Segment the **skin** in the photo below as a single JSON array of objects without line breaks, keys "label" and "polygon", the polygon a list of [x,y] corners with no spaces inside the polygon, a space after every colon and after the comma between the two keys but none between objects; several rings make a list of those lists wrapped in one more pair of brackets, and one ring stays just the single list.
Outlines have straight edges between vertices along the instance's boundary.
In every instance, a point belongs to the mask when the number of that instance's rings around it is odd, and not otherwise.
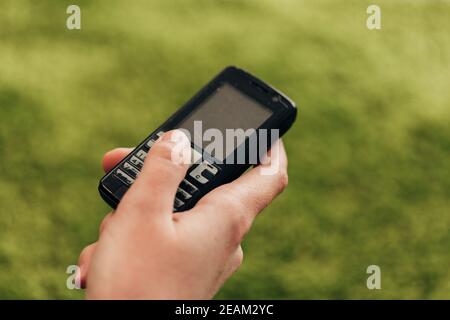
[{"label": "skin", "polygon": [[[177,148],[189,148],[186,138],[174,142],[174,137],[179,136],[179,132],[173,131],[167,133],[154,144],[147,157],[142,172],[123,198],[115,212],[107,215],[101,224],[99,240],[83,249],[79,259],[80,272],[82,286],[86,288],[86,298],[91,299],[211,299],[228,278],[238,269],[243,260],[242,242],[257,215],[281,193],[287,185],[287,159],[281,140],[269,153],[270,158],[279,162],[279,171],[273,175],[261,175],[264,164],[255,167],[233,182],[217,188],[201,199],[194,208],[186,212],[173,214],[172,208],[176,190],[186,173],[188,165],[171,162],[171,152]],[[133,149],[118,148],[105,154],[103,161],[103,168],[107,173]]]}]

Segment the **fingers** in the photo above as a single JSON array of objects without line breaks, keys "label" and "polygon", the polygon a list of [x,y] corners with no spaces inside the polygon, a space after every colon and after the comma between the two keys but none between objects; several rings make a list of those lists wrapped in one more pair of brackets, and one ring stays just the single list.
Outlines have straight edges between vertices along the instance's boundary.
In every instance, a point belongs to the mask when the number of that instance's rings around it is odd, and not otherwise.
[{"label": "fingers", "polygon": [[236,180],[230,183],[217,188],[201,199],[193,211],[199,211],[203,215],[203,219],[209,219],[212,226],[220,232],[224,233],[230,241],[231,247],[234,247],[240,243],[250,228],[256,215],[273,201],[275,197],[283,191],[287,185],[287,158],[281,139],[272,146],[272,148],[267,156],[270,157],[270,163],[262,164],[254,168]]},{"label": "fingers", "polygon": [[97,243],[96,242],[84,248],[81,253],[79,258],[78,265],[80,269],[80,280],[81,288],[86,288],[86,281],[88,272],[90,267],[90,262],[91,264],[93,254],[94,254]]},{"label": "fingers", "polygon": [[[87,276],[90,266],[91,261],[97,245],[97,241],[88,246],[83,249],[81,253],[79,258],[78,265],[81,271],[80,274],[80,280],[81,288],[86,288],[87,283],[86,282]],[[113,217],[113,213],[108,213],[102,221],[99,228],[99,235],[104,231],[106,227],[110,222]]]},{"label": "fingers", "polygon": [[220,275],[215,287],[212,291],[216,292],[221,288],[228,278],[237,271],[242,264],[244,255],[243,252],[241,245],[239,245],[234,251],[227,262],[223,271]]},{"label": "fingers", "polygon": [[112,212],[108,214],[103,218],[103,219],[100,225],[99,230],[99,234],[102,234],[106,227],[110,222],[114,216]]},{"label": "fingers", "polygon": [[130,189],[125,195],[122,202],[128,205],[136,206],[146,211],[153,211],[155,214],[166,215],[173,212],[173,204],[178,185],[181,183],[187,171],[190,160],[190,142],[185,134],[178,130],[175,130],[164,134],[152,147],[147,156],[142,171]]},{"label": "fingers", "polygon": [[221,276],[222,282],[223,283],[234,273],[237,271],[242,264],[244,256],[243,250],[241,245],[239,245],[235,251],[233,253],[230,258],[225,267],[225,269]]},{"label": "fingers", "polygon": [[124,158],[134,149],[131,148],[116,148],[106,153],[103,158],[102,165],[103,169],[105,173],[110,171],[113,168]]},{"label": "fingers", "polygon": [[[250,216],[254,217],[267,206],[286,188],[288,183],[287,166],[287,158],[282,140],[278,140],[272,147],[268,154],[269,163],[259,165],[251,170],[235,181],[225,186],[224,190],[230,192],[237,197],[238,202],[242,204]],[[218,193],[212,197],[221,197]]]}]

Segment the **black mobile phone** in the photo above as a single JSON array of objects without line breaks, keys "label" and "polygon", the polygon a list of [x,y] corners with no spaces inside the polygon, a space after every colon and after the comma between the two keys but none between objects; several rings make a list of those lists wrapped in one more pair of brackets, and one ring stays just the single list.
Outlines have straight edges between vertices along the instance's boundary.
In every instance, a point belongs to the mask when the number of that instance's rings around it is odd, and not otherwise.
[{"label": "black mobile phone", "polygon": [[[235,180],[251,166],[259,162],[274,141],[288,130],[296,119],[297,109],[294,102],[285,95],[247,72],[235,67],[227,67],[203,88],[163,124],[153,132],[116,166],[101,179],[99,186],[100,195],[111,207],[116,208],[123,196],[138,176],[148,152],[155,141],[165,132],[175,129],[183,129],[190,136],[193,159],[185,178],[179,186],[174,203],[174,212],[180,212],[192,208],[200,198],[216,187]],[[205,140],[209,140],[211,144],[203,146]],[[225,141],[228,136],[233,141]],[[225,139],[219,139],[221,134]]]}]

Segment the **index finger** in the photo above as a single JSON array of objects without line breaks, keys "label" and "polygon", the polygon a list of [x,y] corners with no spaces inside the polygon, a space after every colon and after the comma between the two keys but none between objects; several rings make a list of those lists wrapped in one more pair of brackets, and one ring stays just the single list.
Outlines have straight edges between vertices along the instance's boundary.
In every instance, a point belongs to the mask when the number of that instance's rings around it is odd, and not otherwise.
[{"label": "index finger", "polygon": [[252,169],[236,180],[215,189],[201,199],[192,212],[198,211],[203,218],[210,219],[216,229],[224,229],[223,231],[229,234],[231,233],[234,244],[240,243],[250,228],[256,216],[267,206],[284,190],[288,183],[287,168],[287,158],[282,141],[278,140],[272,147],[268,154],[269,163],[259,165]]}]

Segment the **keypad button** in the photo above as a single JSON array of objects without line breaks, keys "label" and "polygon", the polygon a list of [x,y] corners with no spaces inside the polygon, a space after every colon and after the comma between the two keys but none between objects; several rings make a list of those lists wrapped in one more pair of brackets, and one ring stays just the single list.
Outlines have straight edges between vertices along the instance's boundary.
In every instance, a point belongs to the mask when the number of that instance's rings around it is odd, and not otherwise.
[{"label": "keypad button", "polygon": [[202,184],[205,184],[210,181],[208,180],[201,175],[200,173],[194,174],[195,173],[190,173],[191,177],[192,177],[197,181]]},{"label": "keypad button", "polygon": [[181,200],[177,198],[175,198],[174,205],[175,209],[178,209],[184,205],[184,202]]},{"label": "keypad button", "polygon": [[124,172],[122,170],[118,169],[115,173],[115,174],[120,180],[129,185],[133,184],[134,180],[133,178],[132,178]]},{"label": "keypad button", "polygon": [[160,132],[156,133],[156,135],[151,137],[145,144],[144,146],[149,149],[153,146],[157,139],[163,135],[164,133],[163,131],[159,131]]},{"label": "keypad button", "polygon": [[136,156],[132,156],[129,161],[130,161],[130,163],[134,165],[134,166],[140,170],[141,169],[142,169],[144,163],[138,158]]},{"label": "keypad button", "polygon": [[193,185],[193,184],[186,180],[183,180],[180,185],[180,189],[181,188],[186,191],[191,195],[198,191],[198,188]]},{"label": "keypad button", "polygon": [[151,148],[155,142],[153,139],[150,139],[145,145],[149,148]]},{"label": "keypad button", "polygon": [[183,200],[187,200],[192,197],[188,192],[180,188],[177,189],[176,197]]},{"label": "keypad button", "polygon": [[209,181],[210,181],[214,178],[215,174],[212,172],[208,170],[205,170],[201,173],[203,177],[204,177]]},{"label": "keypad button", "polygon": [[138,170],[129,163],[127,162],[126,161],[123,165],[123,167],[124,171],[134,179],[139,175],[140,171]]},{"label": "keypad button", "polygon": [[137,156],[140,160],[144,161],[147,155],[147,153],[145,151],[141,150],[139,150],[136,154],[136,158]]},{"label": "keypad button", "polygon": [[190,173],[190,176],[194,178],[197,181],[202,184],[206,184],[208,182],[217,174],[218,170],[217,168],[208,163],[208,162],[205,161],[195,167]]}]

